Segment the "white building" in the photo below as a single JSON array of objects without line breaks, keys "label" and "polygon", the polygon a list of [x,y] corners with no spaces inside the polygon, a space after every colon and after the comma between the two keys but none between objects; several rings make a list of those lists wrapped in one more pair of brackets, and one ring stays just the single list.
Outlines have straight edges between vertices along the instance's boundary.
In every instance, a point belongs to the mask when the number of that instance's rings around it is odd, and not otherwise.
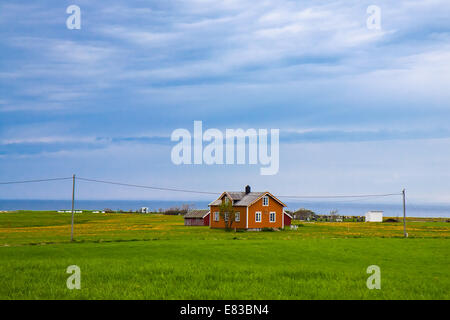
[{"label": "white building", "polygon": [[383,211],[368,211],[365,216],[365,222],[382,222],[383,220]]},{"label": "white building", "polygon": [[149,213],[149,208],[147,207],[142,207],[140,210],[141,213]]}]

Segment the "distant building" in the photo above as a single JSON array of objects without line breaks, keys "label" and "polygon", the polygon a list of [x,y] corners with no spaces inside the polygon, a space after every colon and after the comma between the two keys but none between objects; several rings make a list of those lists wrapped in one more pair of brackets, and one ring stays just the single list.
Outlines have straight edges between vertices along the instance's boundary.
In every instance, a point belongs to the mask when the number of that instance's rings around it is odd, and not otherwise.
[{"label": "distant building", "polygon": [[382,222],[383,220],[383,211],[368,211],[365,216],[365,222]]},{"label": "distant building", "polygon": [[149,213],[149,208],[147,207],[143,207],[140,209],[140,213]]}]

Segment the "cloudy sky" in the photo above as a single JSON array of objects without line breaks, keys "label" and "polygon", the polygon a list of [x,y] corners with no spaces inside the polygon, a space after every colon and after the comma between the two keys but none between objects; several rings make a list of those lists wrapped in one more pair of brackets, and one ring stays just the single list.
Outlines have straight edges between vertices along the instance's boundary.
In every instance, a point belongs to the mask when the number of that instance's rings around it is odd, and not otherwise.
[{"label": "cloudy sky", "polygon": [[[32,2],[1,1],[0,9],[0,181],[77,176],[139,184],[212,191],[239,190],[248,183],[256,190],[268,190],[276,194],[296,194],[300,195],[388,193],[407,189],[408,197],[417,202],[450,202],[450,5],[448,0],[292,1],[209,0],[163,1],[55,1]],[[193,120],[202,120],[204,128],[280,129],[280,167],[277,176],[260,176],[259,165],[174,165],[171,160],[171,133],[178,128],[193,130]],[[204,196],[125,188],[79,182],[78,196],[85,199],[210,199]],[[17,185],[0,187],[0,198],[70,199],[71,183],[65,181],[38,185]],[[81,8],[81,30],[68,30],[66,8],[73,3]],[[368,5],[381,7],[381,30],[367,29]]]}]

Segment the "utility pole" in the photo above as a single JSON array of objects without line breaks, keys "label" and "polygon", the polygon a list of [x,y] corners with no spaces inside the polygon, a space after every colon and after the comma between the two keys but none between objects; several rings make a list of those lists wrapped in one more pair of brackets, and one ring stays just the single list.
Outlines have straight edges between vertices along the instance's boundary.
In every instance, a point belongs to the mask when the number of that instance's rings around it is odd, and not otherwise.
[{"label": "utility pole", "polygon": [[71,229],[71,241],[74,241],[74,208],[75,190],[75,174],[73,174],[73,184],[72,201],[72,212]]},{"label": "utility pole", "polygon": [[403,204],[403,221],[404,233],[404,237],[406,238],[408,237],[408,233],[406,231],[406,208],[405,193],[405,189],[402,190]]}]

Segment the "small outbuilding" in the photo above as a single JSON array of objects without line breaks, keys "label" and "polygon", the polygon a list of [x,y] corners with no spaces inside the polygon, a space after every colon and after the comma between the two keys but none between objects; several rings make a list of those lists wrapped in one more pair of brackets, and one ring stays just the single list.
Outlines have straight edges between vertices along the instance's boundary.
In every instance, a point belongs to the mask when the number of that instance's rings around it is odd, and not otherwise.
[{"label": "small outbuilding", "polygon": [[291,224],[293,217],[291,215],[284,211],[283,214],[284,214],[283,219],[284,217],[284,226],[287,227],[291,226]]},{"label": "small outbuilding", "polygon": [[186,213],[184,217],[184,225],[187,226],[208,226],[211,224],[209,223],[210,217],[210,211],[206,209],[204,210],[191,210]]},{"label": "small outbuilding", "polygon": [[383,211],[368,211],[365,216],[365,222],[383,222]]}]

